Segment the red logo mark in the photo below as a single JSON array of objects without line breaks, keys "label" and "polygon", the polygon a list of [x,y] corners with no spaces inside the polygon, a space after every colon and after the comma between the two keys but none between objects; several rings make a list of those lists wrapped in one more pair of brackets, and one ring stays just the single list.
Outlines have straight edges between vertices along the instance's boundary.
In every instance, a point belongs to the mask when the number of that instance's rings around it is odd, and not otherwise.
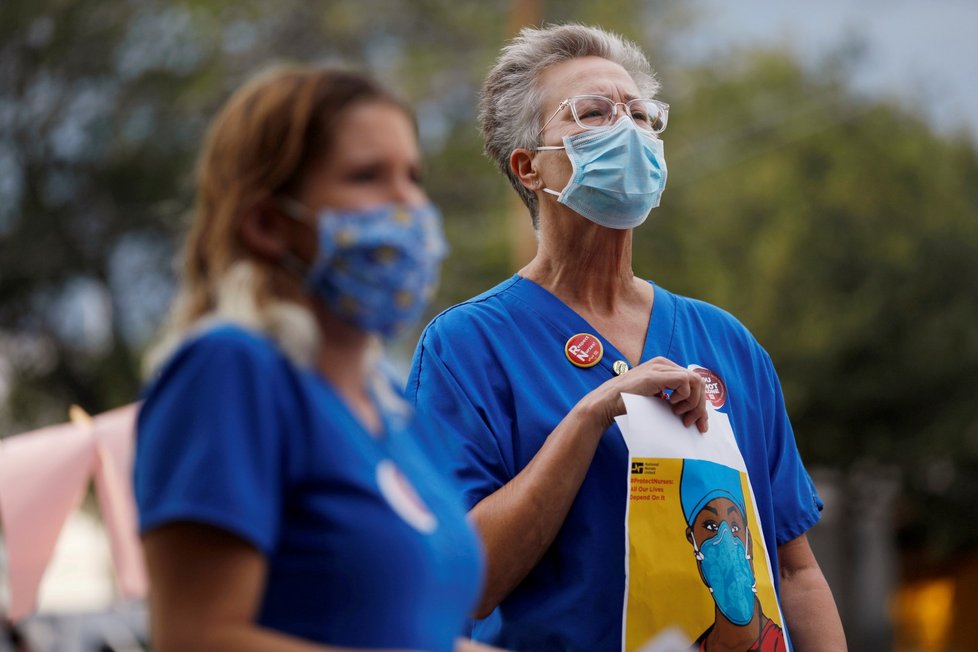
[{"label": "red logo mark", "polygon": [[596,336],[585,333],[580,333],[571,337],[565,345],[565,354],[569,361],[576,366],[583,368],[588,368],[597,364],[601,359],[603,355],[603,347],[600,341]]},{"label": "red logo mark", "polygon": [[691,369],[703,378],[705,382],[706,399],[716,408],[720,408],[725,404],[727,392],[724,382],[718,374],[708,369],[693,365]]}]

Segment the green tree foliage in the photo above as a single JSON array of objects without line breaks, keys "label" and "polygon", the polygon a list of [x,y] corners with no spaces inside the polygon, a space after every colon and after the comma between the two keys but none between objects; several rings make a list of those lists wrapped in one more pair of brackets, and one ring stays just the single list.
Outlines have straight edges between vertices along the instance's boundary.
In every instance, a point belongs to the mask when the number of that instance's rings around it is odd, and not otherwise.
[{"label": "green tree foliage", "polygon": [[231,90],[261,67],[279,62],[325,62],[370,69],[417,105],[425,146],[455,163],[452,176],[440,175],[448,206],[480,205],[479,183],[459,181],[479,161],[472,96],[490,51],[504,38],[504,3],[397,2],[376,0],[322,3],[233,1],[9,0],[0,4],[0,255],[3,265],[0,293],[0,386],[8,393],[0,419],[0,434],[62,420],[71,402],[95,413],[134,400],[139,387],[139,354],[158,326],[172,291],[174,250],[192,200],[192,167],[208,119]]},{"label": "green tree foliage", "polygon": [[[192,163],[210,116],[233,89],[261,67],[281,62],[331,63],[368,69],[415,105],[427,159],[429,192],[443,208],[454,248],[440,306],[507,272],[509,242],[500,226],[505,183],[483,159],[475,118],[475,97],[486,70],[512,27],[510,2],[455,3],[444,0],[345,0],[327,3],[251,0],[82,0],[6,0],[0,4],[0,253],[3,263],[0,291],[0,388],[9,392],[0,419],[1,434],[63,419],[68,403],[78,403],[93,413],[131,401],[139,391],[139,355],[161,321],[173,286],[172,260],[192,199]],[[562,4],[547,20],[569,20],[584,2]],[[603,9],[604,18],[626,15],[632,0],[617,0]],[[603,11],[594,9],[588,17],[601,21]]]},{"label": "green tree foliage", "polygon": [[[138,359],[166,309],[173,285],[172,260],[192,196],[192,166],[207,121],[229,92],[260,67],[276,61],[333,62],[368,68],[416,106],[430,193],[443,210],[452,250],[435,310],[469,297],[511,274],[513,191],[482,154],[474,104],[483,76],[511,31],[514,2],[347,0],[328,2],[241,0],[5,0],[0,3],[0,386],[0,435],[59,421],[73,402],[94,413],[132,401],[139,388]],[[741,318],[770,352],[781,374],[801,449],[809,463],[846,467],[869,463],[897,465],[911,491],[906,519],[939,550],[967,542],[949,512],[978,500],[978,416],[969,397],[978,364],[978,267],[978,161],[973,143],[935,134],[920,118],[894,106],[857,98],[844,84],[844,68],[806,71],[779,53],[731,58],[707,69],[670,68],[664,46],[672,29],[694,17],[675,2],[539,2],[540,19],[600,23],[642,43],[664,75],[663,98],[674,106],[665,143],[671,178],[661,206],[636,234],[636,270],[671,289],[717,303]],[[398,351],[406,355],[414,345],[409,336]]]},{"label": "green tree foliage", "polygon": [[969,511],[978,497],[978,411],[973,400],[978,361],[978,155],[972,142],[936,135],[920,117],[890,105],[858,99],[842,84],[838,67],[810,73],[780,54],[757,54],[724,66],[686,71],[675,86],[687,92],[675,107],[665,140],[671,178],[661,206],[635,236],[638,268],[670,288],[722,305],[744,321],[771,354],[780,373],[800,448],[808,464],[844,467],[863,465],[897,466],[909,491],[907,522],[939,550],[976,542],[974,528],[958,528],[955,510]]},{"label": "green tree foliage", "polygon": [[69,401],[97,410],[131,400],[137,367],[132,348],[120,334],[128,322],[132,333],[138,332],[142,296],[153,291],[169,265],[156,247],[146,247],[164,235],[165,217],[187,162],[188,123],[175,119],[180,101],[171,94],[185,64],[175,43],[155,61],[139,57],[140,16],[129,2],[6,2],[0,6],[0,178],[0,256],[3,262],[0,307],[3,352],[12,386],[4,427],[26,423],[57,410],[62,417]]}]

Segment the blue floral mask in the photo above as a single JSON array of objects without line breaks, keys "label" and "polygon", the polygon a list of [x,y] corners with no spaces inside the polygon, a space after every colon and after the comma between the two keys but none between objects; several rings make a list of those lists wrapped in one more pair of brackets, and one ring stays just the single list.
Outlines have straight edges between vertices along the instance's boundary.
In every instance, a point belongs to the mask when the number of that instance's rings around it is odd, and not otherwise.
[{"label": "blue floral mask", "polygon": [[441,263],[447,252],[439,211],[432,203],[412,207],[390,204],[363,210],[338,211],[326,209],[317,215],[318,240],[319,246],[316,258],[305,276],[308,287],[337,317],[362,329],[391,338],[417,322],[433,295],[437,286]]}]

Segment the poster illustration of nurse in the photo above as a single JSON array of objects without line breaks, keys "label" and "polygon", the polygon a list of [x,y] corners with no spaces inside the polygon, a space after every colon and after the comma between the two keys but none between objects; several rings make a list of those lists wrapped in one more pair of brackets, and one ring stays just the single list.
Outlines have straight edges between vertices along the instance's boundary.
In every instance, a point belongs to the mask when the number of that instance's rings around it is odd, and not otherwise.
[{"label": "poster illustration of nurse", "polygon": [[693,650],[732,650],[780,652],[788,649],[783,631],[783,619],[774,588],[772,571],[746,468],[725,414],[710,410],[710,430],[704,437],[689,432],[660,401],[639,397],[624,396],[628,413],[617,420],[630,453],[629,501],[626,513],[626,586],[623,623],[623,652],[640,652],[646,644],[666,632],[679,631]]},{"label": "poster illustration of nurse", "polygon": [[680,485],[680,496],[686,525],[686,538],[691,545],[699,573],[715,604],[714,621],[696,640],[695,650],[732,649],[741,641],[749,641],[747,649],[765,652],[786,649],[781,627],[766,615],[757,593],[757,583],[753,561],[754,537],[748,524],[746,503],[741,484],[741,474],[734,469],[714,462],[688,459],[683,461]]}]

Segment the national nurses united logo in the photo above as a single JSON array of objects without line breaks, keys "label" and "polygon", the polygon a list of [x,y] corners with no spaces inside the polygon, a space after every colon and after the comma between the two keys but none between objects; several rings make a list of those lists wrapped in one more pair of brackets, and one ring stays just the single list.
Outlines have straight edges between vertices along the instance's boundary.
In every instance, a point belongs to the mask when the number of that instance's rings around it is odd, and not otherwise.
[{"label": "national nurses united logo", "polygon": [[437,527],[437,519],[423,502],[407,479],[390,460],[383,460],[377,466],[376,474],[378,486],[382,495],[391,507],[400,517],[417,530],[426,534],[433,532]]},{"label": "national nurses united logo", "polygon": [[725,404],[727,396],[727,390],[721,377],[713,371],[695,364],[688,367],[702,377],[705,382],[705,388],[706,398],[715,408],[719,409]]}]

